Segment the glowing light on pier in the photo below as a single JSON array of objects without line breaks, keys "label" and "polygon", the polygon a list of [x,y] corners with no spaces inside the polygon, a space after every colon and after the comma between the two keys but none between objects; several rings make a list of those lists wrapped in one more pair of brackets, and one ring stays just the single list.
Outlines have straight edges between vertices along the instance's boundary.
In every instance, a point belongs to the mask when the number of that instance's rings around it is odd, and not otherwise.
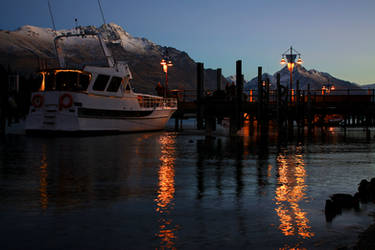
[{"label": "glowing light on pier", "polygon": [[162,65],[163,71],[165,74],[165,91],[164,96],[167,97],[168,91],[168,67],[172,67],[173,65],[172,61],[171,60],[163,59],[162,59],[160,63]]},{"label": "glowing light on pier", "polygon": [[[288,88],[292,89],[293,88],[292,84],[293,82],[292,78],[292,74],[295,64],[301,65],[303,62],[301,58],[301,54],[294,49],[293,49],[291,45],[290,49],[286,50],[282,55],[282,58],[280,63],[281,65],[285,65],[287,60],[287,66],[290,73],[290,87]],[[295,61],[295,60],[298,54],[298,59],[296,63]],[[287,59],[286,61],[285,58]],[[294,54],[295,53],[297,54]]]}]

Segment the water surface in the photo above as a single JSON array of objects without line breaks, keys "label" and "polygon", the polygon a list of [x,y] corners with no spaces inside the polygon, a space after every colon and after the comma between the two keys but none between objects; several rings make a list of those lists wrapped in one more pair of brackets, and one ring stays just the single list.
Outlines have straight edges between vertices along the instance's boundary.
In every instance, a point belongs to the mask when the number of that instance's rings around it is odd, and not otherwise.
[{"label": "water surface", "polygon": [[346,135],[339,128],[324,131],[324,136],[318,131],[314,137],[298,137],[285,141],[279,141],[275,138],[267,139],[251,136],[249,131],[244,131],[243,136],[231,137],[219,135],[208,137],[191,129],[176,133],[169,131],[89,137],[33,137],[18,135],[8,135],[0,144],[0,249],[144,249],[167,248],[198,249],[237,248],[256,249],[323,248],[330,249],[355,243],[358,234],[372,222],[368,215],[373,209],[371,205],[363,206],[361,212],[347,211],[329,223],[325,222],[324,209],[325,200],[334,193],[347,193],[354,194],[361,179],[375,177],[373,140],[367,140],[362,130],[350,130]]}]

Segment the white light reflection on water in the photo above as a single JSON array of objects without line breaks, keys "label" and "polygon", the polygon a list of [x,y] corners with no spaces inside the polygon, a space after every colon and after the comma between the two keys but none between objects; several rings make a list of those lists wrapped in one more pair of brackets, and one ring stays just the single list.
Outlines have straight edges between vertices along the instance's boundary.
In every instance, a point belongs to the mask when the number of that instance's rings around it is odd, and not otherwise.
[{"label": "white light reflection on water", "polygon": [[176,231],[178,227],[177,225],[174,225],[172,220],[169,216],[170,212],[174,209],[175,181],[175,176],[176,144],[176,135],[162,135],[159,141],[161,146],[161,150],[160,165],[158,173],[159,179],[158,185],[157,196],[155,200],[157,206],[156,209],[159,215],[159,231],[156,235],[160,240],[160,248],[174,249],[176,240]]}]

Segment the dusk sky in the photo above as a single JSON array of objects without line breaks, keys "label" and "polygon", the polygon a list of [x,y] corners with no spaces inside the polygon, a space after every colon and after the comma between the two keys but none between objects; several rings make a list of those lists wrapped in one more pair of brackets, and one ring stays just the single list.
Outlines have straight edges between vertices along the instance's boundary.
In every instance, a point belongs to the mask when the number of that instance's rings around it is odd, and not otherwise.
[{"label": "dusk sky", "polygon": [[[332,0],[290,1],[270,0],[260,1],[238,0],[231,1],[209,0],[127,0],[101,0],[106,21],[117,23],[133,36],[146,38],[162,46],[170,46],[188,53],[193,60],[203,62],[206,68],[222,68],[225,76],[235,74],[235,60],[243,59],[243,71],[247,80],[257,75],[257,66],[263,66],[263,71],[273,73],[280,69],[281,54],[292,45],[297,50],[301,53],[305,68],[327,72],[338,78],[362,84],[375,83],[375,14],[375,0]],[[26,24],[43,27],[52,27],[48,9],[47,0],[14,0],[2,1],[0,12],[0,29],[14,30]],[[101,25],[102,21],[97,0],[50,0],[57,29],[73,28],[74,18],[78,18],[80,25]]]}]

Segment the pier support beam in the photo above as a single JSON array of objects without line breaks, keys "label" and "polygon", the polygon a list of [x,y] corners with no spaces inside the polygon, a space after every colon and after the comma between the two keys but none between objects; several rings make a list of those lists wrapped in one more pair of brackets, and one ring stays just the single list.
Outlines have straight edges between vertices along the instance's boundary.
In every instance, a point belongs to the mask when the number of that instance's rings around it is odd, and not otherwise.
[{"label": "pier support beam", "polygon": [[230,126],[230,133],[231,135],[235,135],[242,127],[243,118],[242,117],[242,110],[243,88],[243,84],[242,65],[242,61],[237,59],[236,64],[236,88],[234,102],[234,109],[233,113],[231,117]]},{"label": "pier support beam", "polygon": [[217,91],[221,91],[222,85],[222,70],[223,69],[219,68],[216,70],[217,76]]},{"label": "pier support beam", "polygon": [[204,64],[202,63],[198,63],[196,64],[197,66],[197,115],[196,113],[197,119],[197,129],[199,130],[203,129],[203,120],[204,106],[203,102],[204,96]]}]

